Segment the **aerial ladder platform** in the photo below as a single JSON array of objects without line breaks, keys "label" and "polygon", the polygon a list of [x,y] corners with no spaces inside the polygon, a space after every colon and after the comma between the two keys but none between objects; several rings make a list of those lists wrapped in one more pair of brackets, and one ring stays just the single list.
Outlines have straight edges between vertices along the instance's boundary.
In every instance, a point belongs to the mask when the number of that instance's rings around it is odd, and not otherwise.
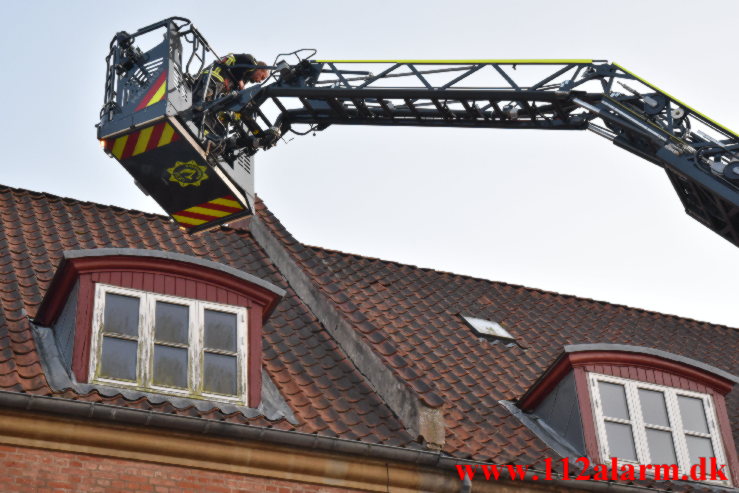
[{"label": "aerial ladder platform", "polygon": [[[531,60],[314,60],[315,50],[303,50],[279,56],[268,68],[269,79],[204,101],[198,100],[196,86],[211,83],[211,64],[221,59],[188,19],[172,17],[132,33],[119,32],[111,42],[107,62],[105,98],[97,133],[104,149],[132,175],[140,188],[154,199],[185,231],[198,232],[254,213],[254,155],[272,148],[288,133],[303,135],[324,130],[332,125],[364,125],[561,130],[587,130],[664,169],[688,215],[739,247],[739,136],[723,126],[620,65],[603,60],[579,59]],[[138,40],[157,32],[156,43],[145,52],[137,46]]]}]

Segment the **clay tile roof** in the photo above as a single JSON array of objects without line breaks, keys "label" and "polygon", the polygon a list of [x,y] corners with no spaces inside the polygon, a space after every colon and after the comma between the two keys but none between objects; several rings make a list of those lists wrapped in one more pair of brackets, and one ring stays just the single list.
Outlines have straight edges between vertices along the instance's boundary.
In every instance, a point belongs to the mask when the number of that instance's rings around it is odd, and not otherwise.
[{"label": "clay tile roof", "polygon": [[[565,345],[587,343],[621,343],[656,348],[699,360],[735,374],[739,373],[739,330],[723,326],[638,309],[426,269],[314,247],[307,248],[318,258],[336,283],[344,283],[344,288],[358,290],[353,299],[367,320],[390,338],[408,364],[421,370],[447,402],[447,423],[459,440],[459,448],[478,455],[485,449],[478,439],[482,435],[492,435],[507,414],[494,405],[497,400],[516,400],[552,363]],[[477,339],[460,319],[460,313],[500,322],[516,339],[517,344]],[[739,390],[735,389],[727,396],[735,438],[739,438]],[[377,279],[382,279],[381,302],[371,301],[378,294]],[[461,416],[474,425],[458,426]],[[510,436],[525,439],[524,434],[515,431]],[[506,430],[516,429],[514,422]]]},{"label": "clay tile roof", "polygon": [[[493,446],[509,451],[517,443],[527,445],[519,453],[531,460],[546,450],[498,404],[498,400],[516,400],[548,368],[568,344],[597,343],[629,344],[659,349],[699,360],[734,374],[739,374],[739,330],[727,327],[639,309],[427,269],[299,244],[262,205],[260,214],[303,266],[318,265],[304,270],[315,277],[319,286],[329,285],[351,294],[351,300],[343,302],[354,319],[362,319],[396,348],[394,367],[405,365],[423,375],[421,393],[428,392],[446,401],[447,442],[459,452],[476,458],[490,453]],[[465,314],[499,322],[516,338],[517,345],[476,338],[458,315]],[[739,390],[734,389],[727,397],[735,440],[739,441]],[[509,436],[500,435],[501,423]]]},{"label": "clay tile roof", "polygon": [[[428,407],[441,407],[446,425],[446,442],[443,452],[459,457],[503,463],[536,463],[555,454],[498,401],[518,399],[569,344],[598,343],[630,344],[660,349],[693,358],[735,374],[739,374],[739,331],[728,327],[586,299],[438,271],[304,245],[297,241],[259,200],[256,213],[324,296],[361,336],[363,340]],[[305,304],[298,297],[248,231],[249,219],[238,222],[238,229],[221,228],[196,236],[185,236],[164,217],[10,188],[0,189],[0,389],[50,395],[36,352],[27,317],[34,315],[64,250],[106,247],[127,247],[169,250],[221,262],[264,279],[288,291],[266,325],[263,338],[264,367],[300,421],[297,430],[377,443],[412,446],[412,437]],[[496,321],[515,337],[516,343],[478,338],[458,314]],[[65,392],[57,396],[154,409],[152,403]],[[726,397],[735,440],[739,443],[739,391],[735,389]],[[230,417],[239,421],[274,426],[264,418]],[[200,412],[192,408],[163,411],[192,415]],[[227,420],[214,409],[209,416]]]},{"label": "clay tile roof", "polygon": [[[298,298],[248,232],[222,228],[197,236],[186,236],[166,217],[0,186],[0,389],[117,405],[149,410],[281,428],[401,446],[407,445],[412,441],[399,422],[304,304]],[[45,378],[28,319],[34,316],[65,250],[100,248],[104,247],[135,248],[171,251],[204,258],[231,266],[263,279],[286,290],[287,294],[272,314],[263,331],[264,367],[300,422],[296,427],[285,420],[273,423],[261,416],[226,415],[215,409],[203,413],[192,407],[177,409],[168,404],[155,404],[143,399],[128,401],[121,395],[109,397],[93,392],[82,396],[70,390],[54,393]]]}]

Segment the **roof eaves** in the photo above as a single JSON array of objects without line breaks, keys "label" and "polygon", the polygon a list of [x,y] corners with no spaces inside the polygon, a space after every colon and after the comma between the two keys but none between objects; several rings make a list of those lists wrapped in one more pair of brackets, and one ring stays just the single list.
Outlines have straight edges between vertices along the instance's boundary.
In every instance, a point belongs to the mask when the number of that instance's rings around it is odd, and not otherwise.
[{"label": "roof eaves", "polygon": [[[457,458],[438,451],[384,445],[273,428],[267,428],[246,424],[143,410],[106,404],[11,392],[0,390],[0,407],[28,412],[38,412],[139,426],[164,428],[183,432],[225,437],[232,439],[252,440],[280,444],[310,450],[319,450],[381,459],[421,466],[436,468],[457,472],[457,466],[489,464],[485,462]],[[637,491],[673,491],[673,487],[660,488],[653,485],[649,487],[635,484],[621,484],[604,481],[580,481],[577,486],[582,490],[615,493],[633,493]],[[568,490],[572,488],[572,481],[560,478],[556,472],[553,479],[547,482],[554,486]],[[528,468],[524,481],[541,484],[532,477],[544,472]],[[460,481],[460,489],[465,484]],[[730,491],[721,487],[721,491]]]}]

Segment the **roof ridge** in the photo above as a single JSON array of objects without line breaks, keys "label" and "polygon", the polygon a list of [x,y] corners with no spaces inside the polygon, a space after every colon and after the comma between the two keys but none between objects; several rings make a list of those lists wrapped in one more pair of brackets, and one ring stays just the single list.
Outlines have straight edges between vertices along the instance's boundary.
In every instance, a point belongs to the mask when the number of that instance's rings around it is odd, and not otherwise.
[{"label": "roof ridge", "polygon": [[120,212],[124,212],[147,215],[164,219],[169,220],[166,215],[127,208],[111,204],[104,204],[90,201],[82,200],[71,197],[62,196],[47,192],[42,191],[38,191],[17,187],[13,187],[8,185],[0,184],[0,192],[6,190],[15,193],[41,195],[51,199],[61,200],[75,203],[83,205],[91,205],[99,207],[113,209]]},{"label": "roof ridge", "polygon": [[[173,221],[165,214],[144,211],[136,209],[128,208],[112,204],[105,204],[92,201],[82,200],[76,198],[58,195],[49,192],[32,190],[24,188],[0,184],[0,193],[7,191],[16,194],[39,195],[51,200],[59,200],[84,206],[88,205],[104,209],[109,209],[117,213],[125,213],[133,215],[140,215],[152,219],[160,219],[167,223],[171,223]],[[241,227],[238,222],[242,220],[241,218],[234,222],[233,226],[229,223],[219,225],[213,228],[203,231],[202,233],[210,232],[214,230],[218,230],[230,233],[249,233],[248,227]]]},{"label": "roof ridge", "polygon": [[660,312],[644,308],[630,306],[625,304],[617,303],[544,289],[506,282],[476,277],[467,274],[463,274],[426,267],[375,257],[312,245],[302,244],[307,249],[319,250],[348,257],[357,257],[368,260],[380,262],[438,274],[448,275],[468,280],[477,281],[524,290],[537,293],[604,305],[615,308],[622,308],[627,310],[685,321],[739,332],[739,327],[732,327],[727,325],[699,320],[689,317]]},{"label": "roof ridge", "polygon": [[[550,290],[483,278],[411,264],[332,249],[300,242],[286,229],[282,223],[269,209],[261,198],[256,197],[255,214],[261,217],[271,224],[275,224],[278,228],[291,243],[309,249],[316,249],[345,256],[352,256],[388,264],[392,264],[435,273],[455,276],[460,278],[484,282],[554,296],[574,299],[638,312],[681,320],[735,331],[739,331],[739,327],[733,327],[723,324],[703,321],[688,317],[638,307],[570,294],[562,293]],[[166,215],[132,209],[114,205],[82,200],[71,197],[62,196],[47,192],[0,184],[0,192],[7,190],[12,193],[31,194],[41,195],[48,198],[111,209],[117,212],[131,213],[170,221]],[[248,232],[248,227],[230,226],[221,225],[220,229],[225,232]]]}]

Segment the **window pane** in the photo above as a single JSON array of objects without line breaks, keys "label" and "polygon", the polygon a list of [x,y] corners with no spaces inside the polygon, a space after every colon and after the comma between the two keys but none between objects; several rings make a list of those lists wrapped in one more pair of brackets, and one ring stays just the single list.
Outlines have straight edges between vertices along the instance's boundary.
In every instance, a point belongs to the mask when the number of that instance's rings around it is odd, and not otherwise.
[{"label": "window pane", "polygon": [[157,301],[156,303],[155,324],[155,334],[156,340],[164,342],[187,344],[188,340],[189,307],[175,304]]},{"label": "window pane", "polygon": [[137,342],[110,337],[103,337],[100,366],[100,377],[129,380],[136,381],[137,348]]},{"label": "window pane", "polygon": [[138,333],[139,307],[139,299],[135,297],[106,293],[105,298],[105,305],[103,325],[104,332],[117,333],[137,337]]},{"label": "window pane", "polygon": [[624,386],[605,382],[598,382],[601,399],[603,407],[603,415],[615,418],[630,419],[626,398]]},{"label": "window pane", "polygon": [[684,429],[690,431],[705,433],[709,433],[704,410],[703,401],[700,399],[683,396],[678,396],[679,407]]},{"label": "window pane", "polygon": [[215,349],[233,352],[236,352],[236,338],[237,318],[236,314],[219,312],[210,310],[205,310],[205,325],[204,332],[206,348]]},{"label": "window pane", "polygon": [[605,422],[605,425],[610,456],[625,460],[637,461],[631,425],[611,422]]},{"label": "window pane", "polygon": [[188,368],[188,353],[187,349],[181,348],[176,348],[155,344],[154,349],[154,360],[153,383],[160,386],[187,388],[188,384],[187,372]]},{"label": "window pane", "polygon": [[666,465],[677,464],[676,459],[674,446],[671,432],[646,428],[646,432],[651,464],[668,464]]},{"label": "window pane", "polygon": [[204,376],[203,380],[204,386],[204,391],[222,394],[237,395],[236,385],[237,365],[237,358],[234,356],[230,356],[208,353],[206,352],[204,358]]},{"label": "window pane", "polygon": [[710,457],[714,457],[714,454],[710,438],[697,437],[686,435],[686,440],[688,448],[690,464],[693,465],[699,463],[701,457],[706,457],[708,462]]},{"label": "window pane", "polygon": [[648,424],[650,424],[669,427],[670,425],[665,402],[664,395],[662,392],[643,389],[639,389],[638,392],[644,421]]}]

